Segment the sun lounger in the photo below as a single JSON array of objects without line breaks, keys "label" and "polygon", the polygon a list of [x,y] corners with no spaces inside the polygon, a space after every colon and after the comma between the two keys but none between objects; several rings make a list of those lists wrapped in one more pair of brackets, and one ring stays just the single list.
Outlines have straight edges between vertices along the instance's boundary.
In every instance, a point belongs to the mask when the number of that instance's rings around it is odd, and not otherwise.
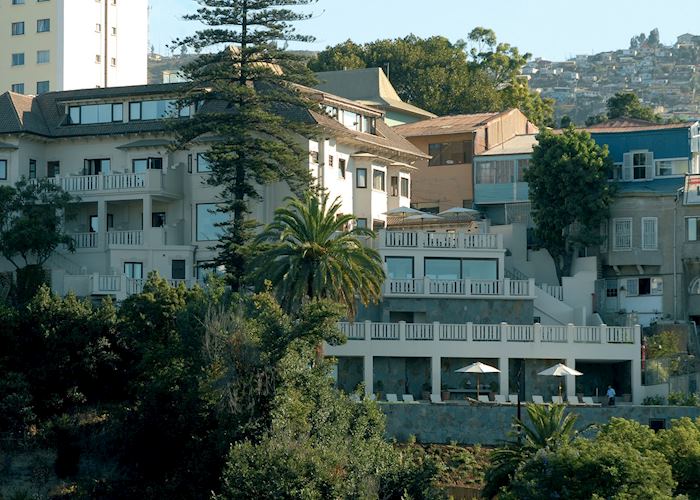
[{"label": "sun lounger", "polygon": [[502,405],[510,405],[513,404],[509,401],[507,399],[505,395],[495,395],[494,398],[495,398],[495,402]]},{"label": "sun lounger", "polygon": [[579,397],[576,395],[570,396],[572,395],[568,396],[567,397],[567,401],[569,405],[574,406],[583,406],[584,404],[579,401]]},{"label": "sun lounger", "polygon": [[582,397],[583,404],[587,406],[595,406],[600,407],[601,405],[601,403],[594,403],[592,397],[588,396],[589,397],[583,396],[585,397]]},{"label": "sun lounger", "polygon": [[558,396],[552,396],[552,403],[557,404],[563,404],[562,397],[557,395]]},{"label": "sun lounger", "polygon": [[436,394],[431,394],[430,399],[431,403],[436,404],[444,404],[444,403],[441,398],[440,395]]},{"label": "sun lounger", "polygon": [[403,402],[408,403],[415,403],[416,401],[414,399],[413,395],[409,394],[403,394],[402,397]]},{"label": "sun lounger", "polygon": [[398,402],[398,398],[396,394],[386,394],[386,401],[392,403],[396,403]]},{"label": "sun lounger", "polygon": [[540,395],[533,395],[532,398],[533,403],[538,404],[538,405],[545,404],[544,401],[543,397]]},{"label": "sun lounger", "polygon": [[508,397],[509,400],[511,404],[517,404],[518,400],[518,395],[516,394],[510,394]]}]

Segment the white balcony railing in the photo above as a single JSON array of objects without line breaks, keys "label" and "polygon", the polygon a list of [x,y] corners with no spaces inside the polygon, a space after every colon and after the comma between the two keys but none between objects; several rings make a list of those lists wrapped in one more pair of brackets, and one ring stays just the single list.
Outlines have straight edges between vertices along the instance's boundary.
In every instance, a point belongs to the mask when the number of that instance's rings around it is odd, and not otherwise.
[{"label": "white balcony railing", "polygon": [[438,249],[442,248],[447,249],[503,249],[502,235],[492,234],[449,232],[403,231],[381,231],[379,238],[380,248],[423,248]]},{"label": "white balcony railing", "polygon": [[107,242],[109,246],[143,246],[143,230],[126,230],[124,231],[111,231],[107,232]]},{"label": "white balcony railing", "polygon": [[122,174],[96,175],[67,176],[55,177],[48,179],[54,184],[59,186],[64,190],[68,192],[80,192],[103,191],[143,189],[148,187],[148,181],[149,177],[147,173],[126,173]]},{"label": "white balcony railing", "polygon": [[606,325],[594,326],[554,325],[511,325],[506,323],[494,324],[477,324],[407,323],[403,322],[388,323],[366,321],[354,323],[340,322],[338,328],[351,340],[392,341],[489,342],[528,343],[542,343],[551,342],[581,344],[635,344],[641,341],[640,327],[610,327]]},{"label": "white balcony railing", "polygon": [[448,280],[425,278],[413,278],[409,279],[386,279],[384,287],[384,296],[400,296],[427,295],[460,297],[479,296],[490,296],[530,298],[534,296],[534,280],[478,280],[462,279]]},{"label": "white balcony railing", "polygon": [[76,233],[72,236],[75,243],[75,248],[97,248],[97,243],[98,233],[94,232],[89,232],[85,233]]}]

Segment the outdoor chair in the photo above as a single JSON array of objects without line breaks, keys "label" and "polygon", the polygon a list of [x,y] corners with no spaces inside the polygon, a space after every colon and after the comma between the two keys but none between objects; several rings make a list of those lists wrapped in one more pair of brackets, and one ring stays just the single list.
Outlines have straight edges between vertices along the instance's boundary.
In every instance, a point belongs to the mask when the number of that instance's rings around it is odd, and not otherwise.
[{"label": "outdoor chair", "polygon": [[436,404],[444,404],[444,402],[438,394],[431,394],[430,399],[431,403]]},{"label": "outdoor chair", "polygon": [[386,394],[386,401],[392,403],[397,403],[398,401],[397,395],[395,394]]},{"label": "outdoor chair", "polygon": [[403,402],[408,403],[414,403],[416,402],[412,394],[403,394],[402,397]]},{"label": "outdoor chair", "polygon": [[540,405],[546,404],[544,402],[543,396],[539,395],[533,395],[532,398],[533,403]]},{"label": "outdoor chair", "polygon": [[563,404],[563,401],[561,396],[555,395],[556,396],[552,396],[552,403],[557,404]]},{"label": "outdoor chair", "polygon": [[518,400],[518,395],[516,394],[510,394],[508,397],[509,400],[511,404],[517,404]]},{"label": "outdoor chair", "polygon": [[583,406],[584,404],[579,401],[579,397],[576,395],[572,395],[574,396],[569,395],[568,397],[567,395],[567,401],[569,405],[574,406]]},{"label": "outdoor chair", "polygon": [[505,395],[500,395],[500,394],[494,396],[495,400],[496,403],[504,405],[510,405],[513,404],[509,401],[507,399]]},{"label": "outdoor chair", "polygon": [[592,397],[588,396],[583,396],[585,397],[582,397],[583,404],[586,406],[595,406],[599,407],[602,406],[601,403],[594,403]]}]

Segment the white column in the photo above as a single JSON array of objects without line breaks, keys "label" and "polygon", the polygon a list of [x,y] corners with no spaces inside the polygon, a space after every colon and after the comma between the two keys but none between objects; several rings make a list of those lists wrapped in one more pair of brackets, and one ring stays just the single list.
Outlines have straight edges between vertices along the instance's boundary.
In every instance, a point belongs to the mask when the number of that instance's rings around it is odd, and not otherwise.
[{"label": "white column", "polygon": [[144,247],[147,248],[150,246],[150,239],[152,222],[152,195],[144,195],[143,202],[143,219],[142,228],[143,226],[142,240]]},{"label": "white column", "polygon": [[634,404],[639,405],[642,403],[642,393],[641,370],[641,329],[640,325],[634,325],[634,343],[638,348],[634,357],[631,361],[631,379],[632,401]]},{"label": "white column", "polygon": [[364,372],[365,394],[368,396],[373,393],[373,357],[370,355],[364,355]]},{"label": "white column", "polygon": [[[566,391],[564,394],[564,399],[566,399],[566,396],[573,396],[576,394],[575,389],[575,376],[566,376]],[[571,368],[576,369],[576,362],[575,358],[567,358],[566,365]]]},{"label": "white column", "polygon": [[441,384],[441,358],[438,354],[438,356],[431,356],[431,377],[432,395],[436,395],[440,398]]},{"label": "white column", "polygon": [[100,198],[97,202],[98,231],[98,239],[97,246],[102,249],[106,248],[107,242],[107,215],[106,200]]},{"label": "white column", "polygon": [[500,368],[499,380],[500,394],[506,396],[506,399],[509,394],[509,357],[499,357],[499,370]]}]

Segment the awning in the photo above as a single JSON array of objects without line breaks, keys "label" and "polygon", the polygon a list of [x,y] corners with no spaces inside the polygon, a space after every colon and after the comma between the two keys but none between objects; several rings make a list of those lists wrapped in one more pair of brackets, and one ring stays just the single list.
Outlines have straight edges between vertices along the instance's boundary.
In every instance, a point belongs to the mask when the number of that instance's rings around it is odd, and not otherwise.
[{"label": "awning", "polygon": [[144,140],[140,140],[117,146],[117,149],[125,150],[127,149],[144,148],[167,147],[173,144],[172,141],[165,139],[146,139]]}]

